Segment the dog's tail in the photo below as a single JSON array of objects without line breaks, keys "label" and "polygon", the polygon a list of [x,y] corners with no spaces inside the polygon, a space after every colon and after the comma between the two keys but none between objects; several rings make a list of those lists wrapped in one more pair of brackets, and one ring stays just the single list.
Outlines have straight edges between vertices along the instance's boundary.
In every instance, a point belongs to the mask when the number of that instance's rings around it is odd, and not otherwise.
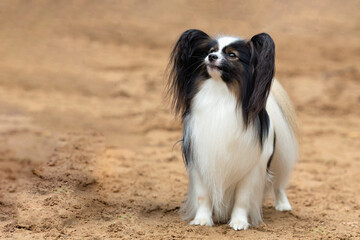
[{"label": "dog's tail", "polygon": [[274,80],[272,84],[271,91],[273,95],[280,108],[283,113],[288,124],[291,128],[296,137],[297,137],[299,133],[297,121],[295,111],[288,96],[288,95],[285,90],[279,82],[275,79]]}]

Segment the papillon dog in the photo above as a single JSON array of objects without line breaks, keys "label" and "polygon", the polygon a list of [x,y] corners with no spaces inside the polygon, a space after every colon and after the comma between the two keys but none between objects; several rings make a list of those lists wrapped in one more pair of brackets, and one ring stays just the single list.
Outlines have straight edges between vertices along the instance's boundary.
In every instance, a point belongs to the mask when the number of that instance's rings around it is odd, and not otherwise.
[{"label": "papillon dog", "polygon": [[183,33],[173,49],[170,57],[168,90],[172,98],[172,105],[176,115],[181,116],[183,127],[182,151],[189,178],[187,198],[181,209],[184,219],[191,220],[189,225],[199,225],[212,226],[214,222],[227,222],[235,230],[247,229],[251,224],[255,226],[262,221],[262,202],[267,189],[272,190],[275,197],[275,209],[281,211],[290,211],[291,207],[285,192],[290,173],[298,156],[298,146],[296,134],[296,121],[293,108],[285,91],[278,81],[274,79],[275,46],[271,37],[265,33],[258,34],[247,40],[231,36],[221,36],[213,39],[201,30],[191,29]]}]

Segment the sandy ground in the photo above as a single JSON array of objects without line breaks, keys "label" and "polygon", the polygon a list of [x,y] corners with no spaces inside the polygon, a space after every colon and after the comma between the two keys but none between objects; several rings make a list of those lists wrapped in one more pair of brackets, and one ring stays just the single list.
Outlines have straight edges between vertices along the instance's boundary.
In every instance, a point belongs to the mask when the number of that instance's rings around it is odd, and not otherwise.
[{"label": "sandy ground", "polygon": [[[0,239],[234,239],[245,237],[249,239],[360,239],[360,124],[360,1],[354,1],[244,1],[76,1],[9,1],[0,1]],[[172,147],[181,137],[181,126],[173,117],[163,96],[165,83],[164,72],[171,47],[181,33],[188,28],[199,28],[213,35],[220,33],[249,37],[264,30],[272,35],[277,45],[276,76],[289,92],[299,116],[301,133],[301,158],[294,171],[287,193],[294,210],[287,213],[275,212],[271,199],[264,202],[264,224],[245,231],[235,232],[226,225],[217,225],[211,228],[188,226],[178,215],[178,209],[185,197],[187,178],[179,146]]]}]

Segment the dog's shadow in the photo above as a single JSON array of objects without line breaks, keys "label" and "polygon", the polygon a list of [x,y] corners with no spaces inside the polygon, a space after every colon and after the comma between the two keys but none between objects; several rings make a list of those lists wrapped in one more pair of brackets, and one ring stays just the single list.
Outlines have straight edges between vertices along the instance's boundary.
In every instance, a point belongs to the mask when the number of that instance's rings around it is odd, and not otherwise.
[{"label": "dog's shadow", "polygon": [[[249,228],[255,231],[266,232],[270,232],[277,231],[273,229],[281,229],[289,227],[300,226],[298,227],[308,224],[308,218],[297,213],[292,211],[276,211],[274,206],[268,205],[263,207],[263,223],[256,226]],[[158,219],[161,221],[170,221],[173,223],[183,223],[185,227],[188,223],[181,219],[180,212],[181,201],[171,202],[158,201],[149,201],[144,204],[142,209],[140,212],[140,216],[143,218],[152,219],[150,220]],[[214,228],[218,228],[222,230],[227,229],[227,223],[215,223]]]},{"label": "dog's shadow", "polygon": [[274,206],[264,206],[263,209],[263,223],[256,227],[255,229],[257,229],[261,231],[265,229],[267,229],[284,228],[285,226],[289,227],[290,226],[294,227],[296,225],[302,225],[307,224],[309,219],[307,217],[299,215],[299,214],[294,211],[277,211]]},{"label": "dog's shadow", "polygon": [[139,213],[142,217],[147,218],[152,218],[158,216],[162,218],[166,216],[169,217],[179,217],[179,212],[181,204],[181,202],[171,202],[157,201],[151,200],[153,201],[148,201],[144,202],[143,206],[140,212]]}]

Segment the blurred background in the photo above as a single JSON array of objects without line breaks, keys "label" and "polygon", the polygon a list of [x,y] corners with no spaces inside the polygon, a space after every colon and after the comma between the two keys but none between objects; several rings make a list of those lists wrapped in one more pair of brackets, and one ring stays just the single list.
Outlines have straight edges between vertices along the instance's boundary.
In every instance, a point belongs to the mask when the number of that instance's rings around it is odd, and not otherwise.
[{"label": "blurred background", "polygon": [[[149,238],[247,238],[258,239],[273,239],[337,237],[347,239],[359,237],[360,193],[360,125],[360,0],[341,1],[332,0],[320,1],[185,1],[139,1],[9,1],[0,1],[0,239],[21,239],[62,238],[66,239]],[[185,196],[187,180],[179,146],[172,147],[181,137],[181,125],[172,117],[168,102],[163,98],[166,81],[164,74],[171,48],[182,32],[190,28],[198,28],[213,36],[224,34],[250,38],[257,33],[268,32],[276,43],[276,76],[289,93],[299,117],[301,134],[301,158],[294,171],[288,192],[294,210],[290,213],[276,213],[270,200],[264,204],[264,224],[244,232],[234,232],[224,224],[213,228],[189,227],[179,218],[177,211]]]}]

